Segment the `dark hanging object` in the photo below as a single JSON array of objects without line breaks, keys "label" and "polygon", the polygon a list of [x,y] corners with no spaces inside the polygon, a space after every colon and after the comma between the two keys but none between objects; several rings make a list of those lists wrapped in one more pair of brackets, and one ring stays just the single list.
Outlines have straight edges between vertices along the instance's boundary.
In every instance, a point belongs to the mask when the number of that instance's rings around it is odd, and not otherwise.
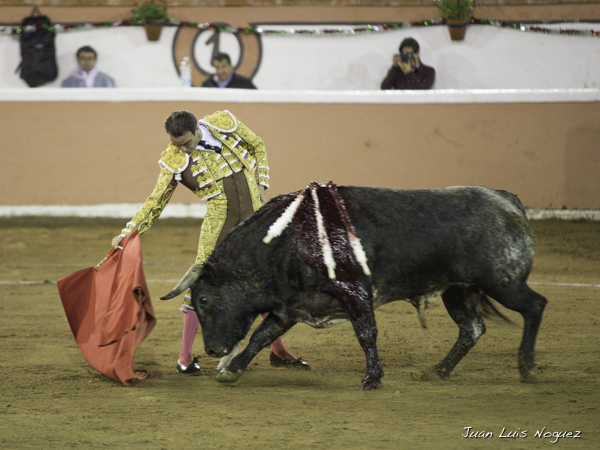
[{"label": "dark hanging object", "polygon": [[37,7],[34,7],[30,16],[23,19],[21,26],[20,40],[21,56],[21,62],[16,72],[20,71],[20,77],[31,87],[36,87],[55,80],[58,74],[58,70],[56,62],[55,45],[55,33],[52,24],[47,16],[41,15]]}]

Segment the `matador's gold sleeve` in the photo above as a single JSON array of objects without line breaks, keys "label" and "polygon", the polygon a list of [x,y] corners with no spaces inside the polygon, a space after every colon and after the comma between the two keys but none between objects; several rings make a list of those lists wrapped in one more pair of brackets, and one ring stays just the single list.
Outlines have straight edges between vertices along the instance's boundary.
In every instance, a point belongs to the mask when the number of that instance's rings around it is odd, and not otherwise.
[{"label": "matador's gold sleeve", "polygon": [[136,228],[140,235],[149,229],[160,215],[168,203],[172,196],[177,185],[176,181],[174,181],[174,174],[167,168],[161,167],[161,171],[155,187],[153,191],[142,206],[122,231],[120,235],[126,236]]},{"label": "matador's gold sleeve", "polygon": [[247,147],[249,152],[253,155],[257,163],[253,170],[258,184],[264,186],[265,188],[269,188],[269,169],[267,159],[267,154],[263,140],[259,137],[241,122],[238,119],[238,125],[235,133],[245,141],[248,145]]}]

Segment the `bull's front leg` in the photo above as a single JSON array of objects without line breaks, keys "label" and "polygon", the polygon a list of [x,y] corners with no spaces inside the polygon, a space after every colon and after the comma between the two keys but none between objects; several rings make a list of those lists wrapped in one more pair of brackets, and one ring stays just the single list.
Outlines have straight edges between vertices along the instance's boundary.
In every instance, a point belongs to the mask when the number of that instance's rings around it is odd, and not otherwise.
[{"label": "bull's front leg", "polygon": [[378,355],[376,343],[378,333],[375,320],[371,293],[365,289],[364,284],[351,283],[335,280],[334,284],[336,288],[336,296],[340,304],[349,317],[358,340],[366,356],[366,374],[362,381],[361,385],[363,390],[377,389],[381,384],[381,379],[384,375]]},{"label": "bull's front leg", "polygon": [[232,359],[230,363],[219,372],[216,377],[217,381],[225,383],[232,383],[238,380],[254,357],[263,349],[269,346],[279,337],[292,327],[294,323],[285,326],[274,314],[268,314],[253,333],[248,344],[244,350]]},{"label": "bull's front leg", "polygon": [[381,384],[381,379],[384,375],[380,362],[376,345],[377,334],[377,330],[373,314],[372,320],[352,321],[353,326],[355,333],[364,352],[366,357],[366,374],[362,381],[361,385],[363,390],[377,389]]}]

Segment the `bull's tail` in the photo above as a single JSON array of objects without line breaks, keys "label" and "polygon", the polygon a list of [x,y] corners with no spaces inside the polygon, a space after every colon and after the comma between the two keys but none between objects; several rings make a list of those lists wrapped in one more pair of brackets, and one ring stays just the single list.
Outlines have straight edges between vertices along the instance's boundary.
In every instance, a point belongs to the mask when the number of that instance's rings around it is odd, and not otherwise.
[{"label": "bull's tail", "polygon": [[480,312],[483,317],[487,318],[498,317],[509,323],[514,324],[512,320],[503,314],[498,310],[494,304],[487,296],[487,295],[482,292],[480,294]]},{"label": "bull's tail", "polygon": [[[431,294],[412,298],[408,300],[416,309],[418,319],[422,329],[428,330],[428,327],[426,313],[427,309],[431,306],[432,302],[440,297],[441,292],[435,292]],[[487,295],[480,291],[479,294],[480,301],[479,308],[481,315],[485,318],[491,318],[498,317],[509,323],[514,324],[512,320],[499,311]]]},{"label": "bull's tail", "polygon": [[408,300],[415,307],[417,311],[417,317],[422,329],[427,330],[428,328],[426,317],[426,310],[430,307],[431,303],[435,300],[440,297],[440,292],[435,292],[431,294],[415,297]]}]

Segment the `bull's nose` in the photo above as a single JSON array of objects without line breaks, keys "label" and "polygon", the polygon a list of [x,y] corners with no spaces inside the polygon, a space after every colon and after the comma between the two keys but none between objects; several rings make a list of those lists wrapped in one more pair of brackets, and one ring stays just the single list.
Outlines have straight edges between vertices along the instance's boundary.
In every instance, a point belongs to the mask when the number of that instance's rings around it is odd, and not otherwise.
[{"label": "bull's nose", "polygon": [[212,357],[219,358],[225,356],[228,352],[225,350],[218,351],[214,349],[207,349],[209,348],[205,349],[205,350],[208,355]]}]

